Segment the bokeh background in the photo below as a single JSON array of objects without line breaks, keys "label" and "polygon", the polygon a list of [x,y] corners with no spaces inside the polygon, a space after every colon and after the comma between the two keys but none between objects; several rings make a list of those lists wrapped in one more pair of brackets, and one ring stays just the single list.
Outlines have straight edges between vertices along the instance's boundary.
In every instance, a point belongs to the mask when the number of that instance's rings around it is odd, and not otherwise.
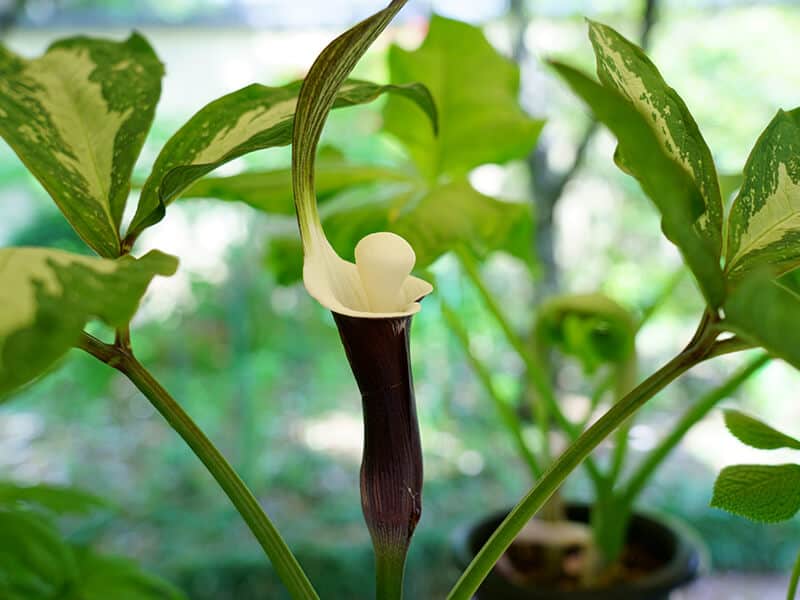
[{"label": "bokeh background", "polygon": [[[413,0],[359,68],[359,76],[386,80],[385,51],[391,41],[412,49],[422,40],[431,12],[479,24],[498,50],[520,61],[523,71],[522,103],[531,114],[548,120],[538,148],[528,161],[481,167],[470,176],[476,189],[514,201],[533,203],[539,220],[532,241],[539,259],[534,275],[515,258],[497,252],[482,267],[489,285],[521,331],[530,330],[534,304],[549,291],[604,292],[634,310],[644,305],[681,264],[678,254],[660,235],[658,216],[636,185],[612,165],[613,139],[602,130],[587,138],[588,116],[542,64],[553,55],[590,68],[592,61],[583,16],[601,20],[636,38],[647,23],[652,57],[691,108],[723,172],[739,173],[753,142],[777,109],[800,105],[800,5],[797,1],[661,0],[647,14],[641,0]],[[179,274],[155,282],[133,327],[138,354],[232,461],[255,492],[325,598],[370,598],[371,548],[361,518],[358,491],[361,433],[360,403],[331,316],[309,299],[301,286],[278,284],[268,256],[269,239],[296,226],[291,219],[270,218],[243,205],[198,200],[173,204],[168,219],[149,231],[141,243],[181,257]],[[116,508],[72,525],[70,536],[133,558],[181,585],[193,599],[284,598],[284,593],[247,529],[201,465],[132,386],[113,371],[74,350],[62,368],[0,408],[0,479],[71,484],[108,498]],[[143,179],[162,144],[191,114],[212,99],[252,82],[277,85],[300,77],[332,36],[379,7],[379,0],[0,0],[3,44],[34,57],[60,36],[84,33],[122,38],[135,28],[148,37],[168,69],[156,120],[136,172]],[[424,513],[410,556],[408,588],[410,598],[440,597],[458,576],[448,546],[455,530],[484,512],[512,505],[531,484],[499,419],[432,301],[414,321],[413,356],[426,465]],[[797,521],[762,527],[708,507],[714,475],[721,467],[738,462],[785,462],[796,457],[747,449],[726,432],[718,409],[691,431],[648,488],[642,505],[683,518],[705,537],[717,570],[752,574],[787,570],[800,539]],[[0,245],[40,245],[79,249],[79,242],[47,196],[4,143],[0,145]],[[434,265],[445,295],[472,324],[472,350],[494,367],[495,384],[511,402],[523,394],[522,365],[447,255]],[[655,444],[686,403],[733,371],[744,359],[739,355],[700,366],[652,401],[631,431],[632,460]],[[687,275],[638,338],[642,374],[674,354],[689,338],[703,302]],[[799,375],[774,362],[727,402],[800,434]],[[398,147],[379,132],[381,102],[335,113],[324,139],[362,163],[390,161]],[[253,154],[223,167],[218,174],[289,165],[288,149]],[[567,496],[584,498],[588,487],[579,472],[568,483]],[[581,407],[588,399],[574,391],[563,400]],[[546,184],[565,175],[563,190]]]}]

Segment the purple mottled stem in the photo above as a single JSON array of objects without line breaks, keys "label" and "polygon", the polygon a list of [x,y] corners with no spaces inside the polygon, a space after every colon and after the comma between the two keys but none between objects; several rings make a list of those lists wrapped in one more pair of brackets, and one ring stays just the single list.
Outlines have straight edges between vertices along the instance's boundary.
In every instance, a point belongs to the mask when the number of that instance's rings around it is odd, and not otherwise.
[{"label": "purple mottled stem", "polygon": [[412,317],[374,319],[345,316],[333,313],[346,353],[362,396],[365,435],[361,475],[361,493],[363,514],[372,538],[376,556],[403,563],[412,535],[421,515],[421,499],[423,480],[422,454],[409,356],[409,333]]}]

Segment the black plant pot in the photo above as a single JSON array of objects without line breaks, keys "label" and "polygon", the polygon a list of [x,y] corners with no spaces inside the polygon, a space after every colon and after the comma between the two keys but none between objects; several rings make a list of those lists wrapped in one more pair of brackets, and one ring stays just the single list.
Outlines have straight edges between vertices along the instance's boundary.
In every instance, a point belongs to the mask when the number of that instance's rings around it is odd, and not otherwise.
[{"label": "black plant pot", "polygon": [[[671,592],[694,580],[706,569],[708,564],[707,551],[697,535],[683,525],[667,519],[637,513],[631,519],[627,539],[645,547],[664,562],[662,567],[634,581],[605,588],[577,590],[563,590],[540,587],[522,587],[493,570],[478,590],[476,597],[482,600],[667,600]],[[501,511],[486,517],[476,524],[458,531],[454,540],[456,558],[462,570],[470,563],[480,548],[509,512]],[[586,523],[589,519],[589,506],[580,504],[570,504],[567,508],[568,518],[573,521]]]}]

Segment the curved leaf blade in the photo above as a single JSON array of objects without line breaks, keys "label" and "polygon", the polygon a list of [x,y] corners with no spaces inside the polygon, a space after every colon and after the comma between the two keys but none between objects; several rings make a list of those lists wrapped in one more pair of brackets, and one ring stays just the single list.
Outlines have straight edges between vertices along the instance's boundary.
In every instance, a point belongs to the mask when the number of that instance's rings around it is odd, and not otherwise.
[{"label": "curved leaf blade", "polygon": [[[192,184],[223,164],[251,152],[291,144],[296,107],[302,82],[295,82],[281,87],[271,87],[254,84],[222,97],[208,104],[195,114],[166,144],[155,161],[152,172],[144,184],[136,213],[128,231],[127,238],[135,239],[142,230],[160,221],[163,217],[167,206]],[[436,110],[427,88],[418,84],[400,86],[376,84],[352,79],[344,84],[335,97],[334,108],[342,108],[372,102],[384,93],[394,93],[412,101],[435,123]]]},{"label": "curved leaf blade", "polygon": [[768,271],[758,271],[745,277],[739,285],[731,291],[724,305],[725,323],[731,331],[763,347],[772,354],[785,360],[795,367],[800,369],[800,346],[797,342],[800,338],[800,323],[796,317],[800,312],[800,297],[785,287],[774,282],[772,274]]},{"label": "curved leaf blade", "polygon": [[715,484],[711,506],[755,521],[771,523],[787,520],[794,516],[800,508],[800,466],[792,464],[782,465],[737,465],[724,468],[720,473]]},{"label": "curved leaf blade", "polygon": [[9,482],[0,482],[0,506],[15,508],[31,508],[56,515],[73,514],[87,514],[95,510],[108,507],[108,503],[101,498],[74,488],[62,486],[43,484],[28,486],[19,485]]},{"label": "curved leaf blade", "polygon": [[[704,202],[704,208],[696,218],[694,226],[700,236],[706,240],[720,257],[722,245],[722,201],[716,169],[710,150],[688,108],[677,92],[666,83],[657,68],[646,55],[643,50],[610,27],[593,21],[589,21],[589,36],[595,52],[598,77],[605,87],[618,93],[643,117],[661,145],[663,153],[683,169],[694,181]],[[621,145],[622,161],[636,176],[638,156],[629,152]]]},{"label": "curved leaf blade", "polygon": [[787,435],[756,419],[739,411],[733,410],[725,410],[724,417],[726,426],[731,433],[743,443],[751,447],[764,450],[786,448],[800,450],[800,440]]},{"label": "curved leaf blade", "polygon": [[43,56],[31,61],[0,47],[0,134],[48,192],[80,236],[103,257],[116,258],[120,253],[119,226],[130,189],[131,173],[153,119],[156,105],[160,95],[163,66],[146,40],[134,33],[127,41],[119,42],[83,37],[65,39],[52,45]]},{"label": "curved leaf blade", "polygon": [[187,597],[169,582],[145,572],[134,562],[124,558],[100,555],[88,549],[77,549],[75,552],[77,561],[80,596],[81,600],[106,600],[110,598],[117,600],[183,600]]},{"label": "curved leaf blade", "polygon": [[535,145],[544,123],[525,114],[519,103],[520,85],[519,67],[492,47],[479,27],[435,15],[431,18],[429,33],[420,47],[411,53],[393,45],[389,52],[390,77],[393,83],[420,81],[429,87],[440,112],[440,128],[438,135],[404,103],[390,97],[384,109],[385,129],[403,143],[421,172],[432,178],[444,173],[459,176],[480,165],[490,163],[502,163],[526,157]]},{"label": "curved leaf blade", "polygon": [[87,321],[97,317],[113,327],[125,326],[132,317],[151,280],[157,275],[172,275],[178,266],[176,258],[154,251],[137,260],[130,257],[114,260],[81,256],[58,250],[39,248],[0,248],[0,303],[3,307],[0,317],[0,397],[31,380],[46,370],[76,342]]},{"label": "curved leaf blade", "polygon": [[800,159],[800,108],[787,112],[780,110],[759,138],[745,165],[741,189],[734,203],[729,217],[726,271],[730,279],[739,279],[748,272],[760,267],[770,267],[779,275],[800,267]]},{"label": "curved leaf blade", "polygon": [[661,213],[663,232],[678,248],[695,277],[707,301],[714,307],[720,306],[724,300],[725,289],[718,248],[715,242],[696,226],[707,212],[705,201],[697,183],[681,165],[664,150],[663,144],[645,118],[623,97],[575,69],[553,61],[552,66],[571,88],[591,109],[595,115],[617,138],[626,169],[634,176]]}]

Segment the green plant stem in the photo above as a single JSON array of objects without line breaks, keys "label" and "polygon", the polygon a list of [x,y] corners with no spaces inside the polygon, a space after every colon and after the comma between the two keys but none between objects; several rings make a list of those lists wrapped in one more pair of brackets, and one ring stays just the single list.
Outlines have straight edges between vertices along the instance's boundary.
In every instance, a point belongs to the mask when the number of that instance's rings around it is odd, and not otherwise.
[{"label": "green plant stem", "polygon": [[787,600],[794,600],[795,598],[798,586],[798,580],[800,580],[800,553],[798,553],[790,578],[789,586],[787,592]]},{"label": "green plant stem", "polygon": [[388,551],[383,552],[376,552],[376,600],[402,600],[403,592],[403,585],[405,561],[405,556],[403,552],[399,553]]},{"label": "green plant stem", "polygon": [[[547,409],[555,418],[559,426],[573,442],[578,438],[580,431],[575,424],[568,419],[561,409],[552,386],[545,370],[531,351],[516,333],[510,323],[481,278],[475,259],[464,249],[460,249],[458,255],[461,263],[469,279],[478,291],[486,306],[501,328],[509,343],[523,361],[530,381],[534,388],[545,403]],[[595,462],[589,457],[586,461],[586,469],[595,484],[599,484],[603,478]],[[549,423],[539,423],[546,444],[548,443]]]},{"label": "green plant stem", "polygon": [[293,599],[304,600],[318,600],[319,597],[289,548],[252,493],[219,451],[181,407],[130,352],[118,347],[106,344],[84,332],[77,345],[81,349],[124,374],[147,398],[188,445],[205,466],[232,502],[261,545]]},{"label": "green plant stem", "polygon": [[496,563],[524,526],[535,514],[571,473],[598,445],[656,394],[682,374],[705,359],[717,335],[715,330],[710,325],[711,317],[707,314],[702,321],[694,338],[683,351],[639,385],[613,406],[595,423],[580,436],[548,469],[537,483],[509,514],[482,548],[448,595],[448,600],[469,600]]},{"label": "green plant stem", "polygon": [[632,505],[656,470],[692,427],[703,418],[717,405],[737,389],[748,379],[769,362],[770,358],[768,354],[760,354],[748,362],[727,379],[724,383],[707,394],[688,410],[658,446],[650,452],[631,477],[621,495],[621,501],[628,506]]},{"label": "green plant stem", "polygon": [[516,413],[501,396],[492,381],[491,374],[485,364],[475,355],[470,346],[469,335],[454,310],[448,305],[444,299],[440,299],[440,303],[442,314],[449,327],[458,340],[473,370],[495,406],[504,424],[511,434],[519,452],[529,469],[533,479],[538,479],[542,473],[542,468],[524,438],[521,423]]}]

